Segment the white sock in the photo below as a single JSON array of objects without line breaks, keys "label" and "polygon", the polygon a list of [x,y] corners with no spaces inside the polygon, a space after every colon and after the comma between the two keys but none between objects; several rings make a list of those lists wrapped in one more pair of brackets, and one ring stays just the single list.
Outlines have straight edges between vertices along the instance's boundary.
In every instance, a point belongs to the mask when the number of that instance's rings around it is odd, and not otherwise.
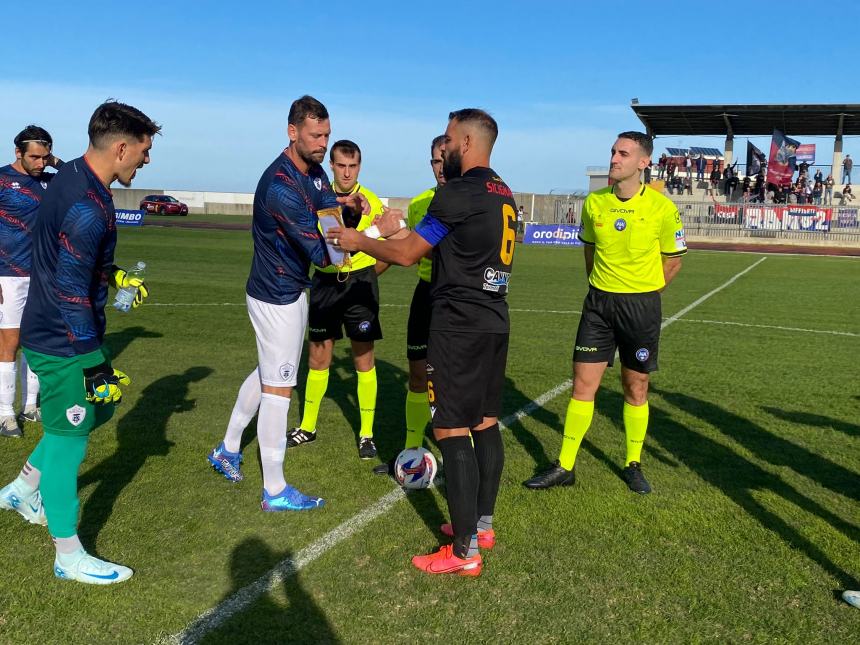
[{"label": "white sock", "polygon": [[19,367],[21,394],[24,408],[36,406],[40,389],[38,378],[34,372],[30,369],[24,353],[21,352],[19,360]]},{"label": "white sock", "polygon": [[260,407],[262,390],[259,375],[259,370],[257,367],[245,380],[240,388],[223,441],[227,452],[236,453],[240,451],[242,434],[249,423]]},{"label": "white sock", "polygon": [[283,463],[287,446],[286,431],[290,402],[290,398],[268,393],[262,393],[257,425],[257,432],[263,475],[264,487],[270,495],[281,493],[286,485],[283,472]]},{"label": "white sock", "polygon": [[84,550],[77,534],[67,538],[52,538],[54,542],[56,550],[58,556],[65,556],[73,554],[80,550]]},{"label": "white sock", "polygon": [[12,362],[0,362],[0,417],[15,416],[13,404],[14,405],[16,385],[16,364],[13,360]]},{"label": "white sock", "polygon": [[18,479],[29,489],[33,491],[39,488],[41,475],[41,471],[34,467],[28,460],[25,464],[20,473]]}]

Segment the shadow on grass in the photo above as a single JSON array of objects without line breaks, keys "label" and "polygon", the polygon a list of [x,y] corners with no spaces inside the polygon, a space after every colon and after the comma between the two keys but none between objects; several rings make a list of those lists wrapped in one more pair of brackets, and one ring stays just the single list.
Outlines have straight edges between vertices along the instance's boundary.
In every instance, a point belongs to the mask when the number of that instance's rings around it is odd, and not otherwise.
[{"label": "shadow on grass", "polygon": [[[506,425],[514,438],[529,455],[536,465],[536,472],[544,470],[556,457],[549,458],[540,440],[533,434],[527,430],[519,418]],[[503,417],[516,413],[522,410],[529,410],[535,406],[532,397],[518,389],[513,379],[506,377],[503,398]],[[563,431],[563,420],[556,414],[541,406],[530,411],[527,416],[532,419],[557,431],[561,435]]]},{"label": "shadow on grass", "polygon": [[137,325],[117,331],[107,333],[104,338],[104,344],[107,346],[112,362],[121,355],[126,348],[136,339],[142,338],[149,339],[162,338],[164,334],[149,330],[142,326]]},{"label": "shadow on grass", "polygon": [[[340,642],[324,613],[313,598],[302,586],[299,574],[292,569],[292,552],[275,553],[261,538],[249,537],[239,544],[232,552],[230,562],[232,581],[231,589],[221,601],[226,601],[245,587],[253,583],[284,561],[288,560],[287,566],[278,567],[283,579],[273,590],[264,593],[245,610],[241,611],[201,640],[206,644],[228,643],[232,645],[243,643],[335,644]],[[283,589],[287,599],[287,606],[280,605],[270,596],[278,588]]]},{"label": "shadow on grass", "polygon": [[[813,542],[774,512],[755,499],[753,492],[765,490],[773,492],[792,504],[820,518],[855,541],[860,537],[857,528],[805,496],[777,476],[748,461],[729,448],[679,423],[668,413],[652,404],[649,428],[650,434],[666,451],[709,484],[718,488],[752,518],[781,538],[790,547],[801,552],[838,580],[844,588],[853,588],[858,582],[837,565]],[[741,430],[755,432],[754,424],[705,402],[678,394],[658,391],[665,399],[681,405],[709,423],[737,424]],[[717,427],[720,431],[739,432],[738,428]],[[773,451],[779,450],[779,443],[773,443]]]},{"label": "shadow on grass", "polygon": [[761,406],[761,409],[778,418],[792,423],[817,427],[830,428],[852,437],[860,436],[860,425],[854,424],[817,414],[801,411],[789,411],[767,406]]},{"label": "shadow on grass", "polygon": [[210,367],[191,367],[183,373],[164,377],[155,381],[146,387],[134,407],[122,416],[117,424],[117,438],[118,446],[114,454],[88,470],[79,478],[79,489],[97,482],[97,486],[88,498],[83,508],[80,523],[81,537],[92,544],[112,513],[114,505],[124,489],[134,478],[150,457],[165,456],[174,444],[166,439],[167,423],[172,415],[192,410],[195,402],[187,398],[190,384],[204,379],[214,371]]}]

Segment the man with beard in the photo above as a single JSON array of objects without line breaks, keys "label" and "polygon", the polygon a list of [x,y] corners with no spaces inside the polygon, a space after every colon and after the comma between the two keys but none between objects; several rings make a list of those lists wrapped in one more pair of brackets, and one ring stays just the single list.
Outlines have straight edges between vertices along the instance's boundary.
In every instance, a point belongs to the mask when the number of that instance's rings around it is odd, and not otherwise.
[{"label": "man with beard", "polygon": [[358,213],[367,214],[371,206],[361,192],[337,198],[320,164],[325,156],[331,131],[329,115],[324,105],[307,94],[292,103],[288,118],[289,145],[264,171],[255,192],[252,230],[254,253],[246,290],[248,312],[256,335],[258,366],[245,380],[239,391],[224,439],[207,457],[213,467],[231,481],[242,481],[240,448],[242,432],[258,410],[257,432],[263,476],[261,509],[268,512],[314,509],[323,506],[323,499],[306,495],[286,483],[282,470],[287,445],[286,429],[292,391],[297,382],[297,374],[307,322],[308,306],[305,291],[310,285],[308,275],[311,263],[321,266],[330,264],[324,240],[319,232],[317,211],[344,205]]},{"label": "man with beard", "polygon": [[401,239],[382,242],[366,238],[350,229],[331,230],[327,237],[346,251],[360,250],[388,263],[410,266],[432,251],[431,310],[427,360],[427,384],[434,434],[445,462],[446,494],[452,523],[443,525],[441,531],[454,540],[428,556],[414,556],[413,565],[428,573],[479,576],[483,566],[478,548],[494,547],[493,513],[504,461],[504,450],[498,422],[501,406],[509,332],[507,296],[516,236],[516,206],[510,189],[489,166],[490,156],[499,130],[494,119],[481,109],[465,109],[450,113],[442,149],[445,185],[438,189],[417,229]]},{"label": "man with beard", "polygon": [[[0,168],[0,437],[22,437],[13,407],[16,393],[16,355],[19,347],[20,325],[30,281],[32,241],[31,235],[38,207],[54,174],[45,172],[47,165],[59,169],[63,162],[51,153],[53,142],[49,132],[35,125],[29,125],[14,138],[16,162]],[[41,420],[37,402],[39,383],[22,352],[20,362],[22,410],[21,421],[37,422]]]},{"label": "man with beard", "polygon": [[536,489],[574,485],[574,463],[580,444],[592,421],[595,397],[606,368],[612,365],[617,347],[622,366],[621,377],[624,394],[623,418],[625,429],[627,454],[622,476],[631,491],[644,495],[652,491],[640,467],[641,452],[647,429],[649,413],[647,397],[650,372],[656,371],[661,322],[661,293],[681,269],[681,256],[687,251],[683,225],[676,206],[664,196],[639,182],[640,171],[650,162],[653,145],[650,137],[640,132],[622,132],[611,149],[610,177],[612,185],[589,194],[583,206],[581,240],[584,244],[585,264],[589,287],[577,333],[573,358],[573,388],[566,413],[562,446],[558,461],[549,469],[524,482],[525,487]]},{"label": "man with beard", "polygon": [[46,524],[57,550],[53,569],[56,577],[91,584],[113,584],[132,577],[132,569],[97,558],[85,552],[77,533],[78,516],[77,475],[87,449],[89,434],[111,417],[122,396],[120,386],[131,383],[127,376],[112,367],[104,342],[106,323],[105,310],[109,284],[119,288],[138,287],[138,303],[147,293],[142,282],[113,265],[117,234],[110,186],[115,180],[128,187],[139,169],[148,163],[152,138],[161,128],[137,108],[110,100],[97,108],[88,123],[89,146],[84,156],[64,164],[41,203],[33,236],[33,258],[31,284],[21,323],[23,352],[41,382],[43,436],[16,479],[0,491],[0,508],[15,510],[32,523]]}]

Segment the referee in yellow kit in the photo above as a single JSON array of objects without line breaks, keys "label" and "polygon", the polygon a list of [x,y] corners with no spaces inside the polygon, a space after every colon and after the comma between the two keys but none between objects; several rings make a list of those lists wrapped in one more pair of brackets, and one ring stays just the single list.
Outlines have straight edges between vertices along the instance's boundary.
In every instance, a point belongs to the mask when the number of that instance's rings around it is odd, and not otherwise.
[{"label": "referee in yellow kit", "polygon": [[622,476],[632,492],[647,494],[652,490],[641,470],[640,456],[647,429],[649,412],[647,397],[650,372],[657,370],[658,347],[661,327],[661,293],[681,269],[681,257],[687,250],[683,226],[676,206],[666,197],[640,182],[640,174],[650,163],[653,146],[650,136],[639,132],[622,132],[612,148],[609,175],[612,185],[589,194],[584,203],[580,239],[584,243],[585,265],[590,287],[584,303],[573,354],[573,389],[566,413],[563,441],[558,461],[549,469],[524,482],[529,489],[543,489],[558,485],[569,486],[575,483],[574,462],[581,442],[591,423],[595,397],[605,369],[613,364],[616,348],[621,362],[621,377],[624,394],[623,416],[626,436],[626,463]]}]

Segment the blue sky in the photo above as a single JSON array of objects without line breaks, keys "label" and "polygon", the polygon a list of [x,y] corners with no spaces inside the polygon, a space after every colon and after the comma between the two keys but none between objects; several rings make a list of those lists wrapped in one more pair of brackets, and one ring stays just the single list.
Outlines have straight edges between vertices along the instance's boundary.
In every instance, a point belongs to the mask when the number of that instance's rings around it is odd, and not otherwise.
[{"label": "blue sky", "polygon": [[[291,100],[307,92],[325,102],[332,116],[333,137],[354,139],[363,149],[362,182],[383,196],[409,196],[431,185],[428,142],[444,129],[450,109],[481,106],[495,115],[501,129],[492,164],[516,192],[546,192],[587,186],[585,166],[607,164],[609,148],[617,131],[642,128],[628,106],[634,96],[644,103],[860,103],[855,44],[845,26],[860,24],[860,10],[851,2],[839,0],[821,6],[806,2],[781,1],[778,23],[771,14],[773,3],[587,2],[360,3],[150,1],[136,3],[41,1],[37,13],[21,2],[4,6],[4,35],[0,47],[0,142],[6,141],[11,162],[14,136],[26,123],[35,122],[50,130],[59,156],[71,159],[85,150],[87,118],[103,99],[113,97],[135,105],[163,125],[163,136],[156,140],[150,166],[137,174],[136,187],[252,192],[262,170],[286,144],[286,116]],[[723,145],[721,138],[689,139],[657,140],[658,151],[667,145]],[[800,138],[819,145],[819,161],[829,163],[833,140]],[[845,151],[853,154],[857,139],[846,139]],[[739,138],[734,147],[742,154],[746,141]]]}]

